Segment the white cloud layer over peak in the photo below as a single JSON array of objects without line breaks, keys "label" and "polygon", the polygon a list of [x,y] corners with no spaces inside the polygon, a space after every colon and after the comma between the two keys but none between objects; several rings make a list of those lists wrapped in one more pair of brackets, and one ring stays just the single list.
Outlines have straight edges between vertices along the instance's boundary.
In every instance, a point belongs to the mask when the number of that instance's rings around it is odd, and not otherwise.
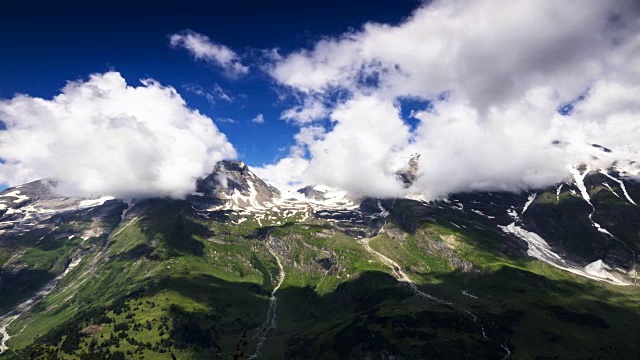
[{"label": "white cloud layer over peak", "polygon": [[[300,100],[297,106],[284,112],[282,118],[299,124],[301,133],[288,158],[259,170],[262,176],[275,182],[282,181],[281,170],[294,174],[295,181],[340,187],[355,194],[378,196],[396,196],[419,193],[432,198],[460,191],[485,190],[517,190],[547,185],[566,179],[570,165],[586,162],[605,167],[615,160],[640,162],[640,5],[637,1],[599,0],[586,2],[568,1],[437,0],[420,8],[399,25],[367,23],[362,29],[319,41],[312,47],[276,57],[269,70],[273,78]],[[419,179],[410,189],[404,189],[395,175],[412,153],[421,153]],[[431,105],[413,112],[416,122],[411,126],[400,115],[406,98],[428,101]],[[318,131],[318,121],[329,117],[332,125]],[[610,155],[592,147],[594,143],[612,148]]]},{"label": "white cloud layer over peak", "polygon": [[258,113],[251,121],[254,123],[259,124],[264,124],[265,120],[264,115],[262,113]]},{"label": "white cloud layer over peak", "polygon": [[232,76],[246,75],[249,71],[249,68],[241,63],[239,56],[235,52],[224,45],[213,42],[209,37],[199,33],[187,30],[174,34],[169,37],[171,47],[182,47],[192,54],[195,59],[205,61],[220,67],[224,70],[227,75]]},{"label": "white cloud layer over peak", "polygon": [[49,178],[61,181],[57,189],[64,194],[86,196],[109,195],[123,198],[164,196],[180,198],[193,191],[196,179],[208,174],[219,160],[236,157],[235,150],[209,118],[189,108],[174,88],[164,86],[151,79],[142,80],[142,86],[130,86],[117,71],[93,75],[86,81],[70,82],[51,100],[21,95],[0,102],[0,118],[8,129],[0,132],[0,157],[6,162],[0,165],[0,180],[12,186],[39,178]]}]

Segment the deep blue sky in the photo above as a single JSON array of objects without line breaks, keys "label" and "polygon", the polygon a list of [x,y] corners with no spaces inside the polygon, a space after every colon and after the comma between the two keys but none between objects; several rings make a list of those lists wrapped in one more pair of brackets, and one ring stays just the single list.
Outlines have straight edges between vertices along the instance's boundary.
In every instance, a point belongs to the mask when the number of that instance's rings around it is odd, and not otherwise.
[{"label": "deep blue sky", "polygon": [[[0,18],[0,43],[3,49],[0,59],[0,98],[9,98],[18,92],[48,98],[58,93],[67,80],[85,79],[92,73],[118,70],[130,84],[137,84],[137,79],[149,77],[176,88],[192,108],[196,108],[213,119],[230,118],[236,123],[215,121],[237,149],[241,158],[251,165],[270,163],[285,154],[296,128],[278,119],[286,104],[278,103],[275,85],[264,73],[253,69],[248,76],[233,80],[224,77],[221,72],[202,62],[195,62],[186,51],[168,46],[168,35],[187,29],[201,33],[241,54],[258,49],[280,48],[282,53],[309,46],[322,37],[341,34],[350,28],[359,28],[367,21],[396,23],[406,17],[421,3],[417,0],[284,1],[182,1],[169,5],[132,4],[135,2],[105,2],[98,5],[84,3],[52,2],[48,5],[25,5],[24,1],[11,0],[3,3]],[[231,104],[220,100],[213,106],[204,98],[186,90],[185,86],[196,85],[210,92],[216,83],[235,99]],[[262,125],[252,124],[251,119],[259,113],[265,114],[266,123]]]}]

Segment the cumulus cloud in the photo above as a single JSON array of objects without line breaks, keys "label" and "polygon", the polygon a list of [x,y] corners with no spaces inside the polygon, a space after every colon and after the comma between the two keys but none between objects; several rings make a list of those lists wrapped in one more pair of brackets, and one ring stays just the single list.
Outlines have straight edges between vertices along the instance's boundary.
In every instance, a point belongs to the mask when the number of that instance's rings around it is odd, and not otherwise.
[{"label": "cumulus cloud", "polygon": [[208,37],[202,34],[187,30],[171,35],[169,38],[171,47],[180,47],[186,49],[195,59],[205,61],[220,67],[230,76],[237,76],[249,73],[249,68],[241,63],[239,56],[235,52],[224,45],[214,42]]},{"label": "cumulus cloud", "polygon": [[51,100],[23,95],[17,95],[11,99],[0,100],[0,118],[7,128],[0,132],[0,156],[4,161],[0,166],[0,180],[12,186],[39,178],[49,178],[59,181],[58,191],[66,195],[94,196],[109,195],[126,198],[163,196],[180,198],[194,190],[196,178],[207,175],[219,160],[236,157],[235,149],[209,118],[189,108],[174,88],[162,85],[151,79],[145,79],[140,86],[129,86],[117,71],[91,75],[87,81],[71,81]]},{"label": "cumulus cloud", "polygon": [[[566,1],[436,0],[419,8],[402,23],[395,25],[368,23],[359,30],[320,40],[309,49],[301,49],[275,58],[268,70],[274,80],[301,101],[281,117],[300,126],[300,135],[288,158],[263,170],[273,172],[293,163],[304,164],[300,177],[311,182],[341,187],[355,194],[385,196],[419,193],[432,198],[459,191],[480,190],[518,190],[548,185],[566,178],[571,165],[585,162],[607,167],[614,160],[640,161],[640,66],[640,5],[633,0],[593,1],[588,4]],[[417,183],[405,190],[394,175],[412,153],[421,153]],[[405,109],[402,100],[406,98],[418,99],[430,105],[424,109]],[[612,148],[614,153],[606,154],[592,147],[593,142]],[[410,124],[401,115],[404,110],[411,110],[417,124]],[[317,127],[329,118],[331,124],[318,132]],[[317,128],[310,140],[305,135],[310,127]]]},{"label": "cumulus cloud", "polygon": [[307,95],[302,97],[302,104],[286,110],[282,112],[281,119],[298,124],[305,124],[313,122],[329,115],[329,110],[322,100],[320,96],[315,96]]},{"label": "cumulus cloud", "polygon": [[261,113],[257,114],[252,120],[253,123],[259,124],[263,124],[265,121],[264,115]]},{"label": "cumulus cloud", "polygon": [[294,191],[308,184],[309,184],[308,179],[303,175],[308,166],[308,161],[300,157],[287,157],[273,164],[269,164],[261,167],[252,167],[251,169],[257,176],[281,189],[286,189],[292,191]]}]

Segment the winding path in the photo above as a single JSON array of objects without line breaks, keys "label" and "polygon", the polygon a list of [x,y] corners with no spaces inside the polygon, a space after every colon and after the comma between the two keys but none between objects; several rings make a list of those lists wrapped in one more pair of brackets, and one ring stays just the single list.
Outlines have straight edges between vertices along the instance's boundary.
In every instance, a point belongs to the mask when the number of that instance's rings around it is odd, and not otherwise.
[{"label": "winding path", "polygon": [[477,316],[470,311],[451,303],[419,290],[416,285],[402,269],[397,262],[396,262],[370,247],[369,242],[383,232],[384,225],[377,234],[377,235],[372,238],[363,238],[359,240],[361,244],[363,244],[366,251],[377,257],[382,262],[390,268],[397,280],[406,284],[414,291],[415,295],[441,304],[450,306],[455,309],[463,312],[471,316],[474,323],[478,323],[481,329],[484,338],[499,345],[503,350],[504,348],[506,354],[503,359],[507,359],[511,356],[511,352],[507,346],[487,336],[483,325],[477,321]]}]

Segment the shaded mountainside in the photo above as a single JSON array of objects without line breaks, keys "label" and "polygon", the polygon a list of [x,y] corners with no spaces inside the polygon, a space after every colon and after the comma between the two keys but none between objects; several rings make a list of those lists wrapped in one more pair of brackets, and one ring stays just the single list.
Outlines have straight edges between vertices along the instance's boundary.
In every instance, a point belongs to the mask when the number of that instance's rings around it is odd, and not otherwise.
[{"label": "shaded mountainside", "polygon": [[635,285],[640,238],[640,185],[617,171],[601,172],[578,168],[569,182],[527,193],[466,193],[435,201],[330,198],[326,191],[307,186],[293,198],[260,180],[241,162],[222,162],[210,176],[199,181],[196,192],[183,200],[154,199],[138,201],[107,198],[91,199],[61,198],[54,194],[51,183],[42,180],[0,193],[0,314],[0,358],[15,359],[166,359],[393,358],[397,359],[610,358],[631,359],[640,357],[640,345],[634,340],[640,332],[640,293]]}]

